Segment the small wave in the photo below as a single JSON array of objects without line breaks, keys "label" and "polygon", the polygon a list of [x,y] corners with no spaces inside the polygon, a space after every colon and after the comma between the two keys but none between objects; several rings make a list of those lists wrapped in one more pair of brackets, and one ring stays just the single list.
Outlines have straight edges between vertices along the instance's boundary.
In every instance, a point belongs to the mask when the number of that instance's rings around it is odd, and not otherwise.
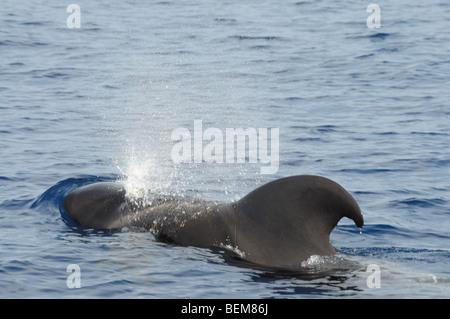
[{"label": "small wave", "polygon": [[374,53],[369,53],[371,54],[367,54],[361,55],[356,57],[356,59],[363,59],[371,57],[375,56],[374,55]]},{"label": "small wave", "polygon": [[26,22],[22,23],[22,25],[31,26],[39,26],[44,24],[43,22],[33,21],[29,21],[31,22]]},{"label": "small wave", "polygon": [[392,34],[388,33],[378,32],[380,33],[377,33],[367,36],[369,38],[375,38],[384,39]]},{"label": "small wave", "polygon": [[267,45],[257,45],[253,46],[250,46],[249,49],[256,50],[267,50],[271,48],[271,46]]},{"label": "small wave", "polygon": [[298,1],[300,2],[295,2],[294,5],[299,6],[308,5],[313,3],[313,1]]},{"label": "small wave", "polygon": [[388,131],[386,132],[375,132],[374,135],[396,135],[400,134],[398,132]]},{"label": "small wave", "polygon": [[403,171],[403,169],[342,169],[338,171],[342,173],[349,173],[368,174],[373,174],[388,173],[398,171]]},{"label": "small wave", "polygon": [[413,277],[407,278],[409,279],[416,282],[421,284],[425,283],[432,284],[450,284],[450,279],[446,277],[430,273],[428,274],[420,274]]},{"label": "small wave", "polygon": [[8,40],[3,40],[5,41],[0,41],[0,46],[29,46],[33,47],[38,46],[45,46],[49,45],[49,43],[41,42],[23,42]]},{"label": "small wave", "polygon": [[0,45],[5,46],[17,44],[17,42],[9,40],[3,40],[5,41],[0,41]]},{"label": "small wave", "polygon": [[[378,240],[387,237],[399,237],[405,239],[410,239],[419,238],[416,236],[422,236],[425,234],[415,232],[411,230],[406,228],[396,227],[391,225],[385,224],[369,224],[364,226],[362,230],[362,235],[370,237],[374,237]],[[343,225],[336,227],[341,231],[350,231],[350,226]]]},{"label": "small wave", "polygon": [[12,200],[7,200],[1,203],[0,204],[0,208],[2,208],[10,210],[22,210],[23,208],[28,206],[34,200],[26,199],[10,199]]},{"label": "small wave", "polygon": [[379,32],[375,33],[367,35],[360,35],[356,36],[352,35],[346,36],[350,39],[370,39],[373,41],[380,41],[384,40],[389,37],[391,37],[395,35],[395,33],[394,33]]},{"label": "small wave", "polygon": [[108,85],[103,85],[103,88],[110,89],[119,89],[119,87],[111,85],[110,85],[106,84]]},{"label": "small wave", "polygon": [[56,211],[63,212],[62,204],[66,195],[76,188],[89,184],[102,181],[110,181],[115,180],[115,177],[107,177],[91,176],[87,175],[79,178],[70,178],[59,182],[47,190],[42,194],[31,204],[31,208],[35,209],[51,211]]},{"label": "small wave", "polygon": [[391,201],[391,206],[396,207],[412,207],[427,208],[439,206],[446,206],[447,202],[443,199],[439,198],[427,198],[423,199],[415,197],[410,198]]},{"label": "small wave", "polygon": [[213,20],[220,23],[233,24],[237,23],[237,20],[232,18],[216,18]]},{"label": "small wave", "polygon": [[306,100],[302,97],[296,96],[292,96],[284,98],[285,101],[299,101]]},{"label": "small wave", "polygon": [[69,78],[70,76],[69,74],[60,72],[50,72],[43,75],[43,76],[47,78]]},{"label": "small wave", "polygon": [[316,142],[323,141],[322,138],[314,138],[312,137],[308,138],[304,137],[306,138],[296,138],[291,141],[296,142]]},{"label": "small wave", "polygon": [[410,132],[410,134],[415,135],[421,135],[438,136],[447,136],[450,134],[443,132],[424,132],[412,131],[414,132]]},{"label": "small wave", "polygon": [[249,36],[237,35],[233,35],[235,36],[230,36],[230,38],[240,40],[259,40],[270,41],[279,40],[283,40],[283,38],[278,36]]},{"label": "small wave", "polygon": [[338,127],[334,125],[320,125],[322,126],[317,126],[316,130],[321,133],[328,132],[336,132]]}]

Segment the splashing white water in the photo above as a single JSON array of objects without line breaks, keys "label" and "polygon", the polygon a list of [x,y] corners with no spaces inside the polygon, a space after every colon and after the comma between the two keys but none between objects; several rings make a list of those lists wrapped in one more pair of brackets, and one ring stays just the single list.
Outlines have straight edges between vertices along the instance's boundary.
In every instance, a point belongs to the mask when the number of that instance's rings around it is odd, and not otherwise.
[{"label": "splashing white water", "polygon": [[134,200],[140,200],[145,204],[152,199],[149,197],[150,191],[160,191],[162,186],[160,172],[154,159],[147,153],[143,151],[138,151],[132,146],[130,152],[127,152],[127,157],[120,166],[117,162],[115,165],[122,175],[119,182],[123,184],[128,198]]},{"label": "splashing white water", "polygon": [[356,269],[360,266],[358,262],[352,260],[350,256],[346,256],[339,254],[329,256],[324,256],[314,255],[310,256],[307,260],[301,263],[301,266],[305,268],[313,268],[322,270],[331,269],[337,270],[338,269]]},{"label": "splashing white water", "polygon": [[220,246],[225,249],[229,250],[229,251],[234,253],[238,256],[243,259],[245,259],[246,255],[244,251],[239,250],[238,246],[233,246],[230,244],[223,244],[223,242]]},{"label": "splashing white water", "polygon": [[126,190],[127,196],[134,198],[139,198],[143,197],[149,188],[148,186],[150,173],[149,173],[152,166],[151,161],[130,161],[123,169],[118,166],[116,167],[122,172],[122,177],[120,181],[122,182]]}]

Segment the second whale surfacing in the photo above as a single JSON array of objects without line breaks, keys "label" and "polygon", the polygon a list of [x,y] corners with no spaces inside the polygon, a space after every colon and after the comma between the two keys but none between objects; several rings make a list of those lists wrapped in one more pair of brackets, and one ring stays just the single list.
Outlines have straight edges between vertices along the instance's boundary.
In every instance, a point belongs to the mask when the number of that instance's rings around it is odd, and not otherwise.
[{"label": "second whale surfacing", "polygon": [[185,246],[192,246],[206,248],[229,248],[238,250],[242,258],[247,262],[266,267],[296,269],[312,255],[328,256],[337,253],[330,243],[329,238],[331,232],[341,218],[346,217],[353,220],[357,227],[363,227],[363,216],[355,199],[342,187],[332,180],[320,176],[302,175],[283,178],[268,183],[254,190],[238,201],[229,203],[165,196],[156,196],[146,203],[128,198],[124,187],[118,183],[100,182],[80,187],[69,193],[66,197],[63,204],[64,209],[71,218],[85,228],[104,229],[114,229],[126,227],[136,227],[150,231],[159,240]]}]

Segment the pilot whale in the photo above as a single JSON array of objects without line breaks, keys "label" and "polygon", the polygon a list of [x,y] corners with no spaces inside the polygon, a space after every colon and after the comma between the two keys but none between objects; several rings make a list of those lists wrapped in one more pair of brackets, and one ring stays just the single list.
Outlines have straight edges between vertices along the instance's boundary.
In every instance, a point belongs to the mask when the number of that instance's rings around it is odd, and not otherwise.
[{"label": "pilot whale", "polygon": [[71,218],[85,228],[103,229],[108,230],[126,227],[136,227],[150,231],[159,240],[179,245],[209,248],[220,248],[229,247],[237,249],[244,260],[257,265],[279,268],[297,268],[312,255],[333,255],[337,253],[330,243],[329,235],[341,218],[346,217],[354,221],[357,227],[362,227],[364,222],[361,210],[354,198],[342,186],[331,180],[320,176],[302,175],[278,179],[263,185],[252,191],[238,201],[230,203],[192,199],[170,196],[151,196],[145,200],[138,200],[128,197],[125,188],[121,184],[112,182],[100,182],[83,186],[74,190],[67,195],[63,203],[64,209]]}]

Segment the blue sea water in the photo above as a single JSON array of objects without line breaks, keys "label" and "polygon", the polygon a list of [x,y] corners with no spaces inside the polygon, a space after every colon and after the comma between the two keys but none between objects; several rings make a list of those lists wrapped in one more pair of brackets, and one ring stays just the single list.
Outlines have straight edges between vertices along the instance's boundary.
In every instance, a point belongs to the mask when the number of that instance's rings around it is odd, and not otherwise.
[{"label": "blue sea water", "polygon": [[[81,28],[68,28],[67,2],[38,0],[28,3],[5,0],[0,8],[0,298],[450,298],[450,211],[449,206],[450,168],[450,4],[443,0],[412,3],[408,1],[213,1],[79,1]],[[341,254],[335,258],[313,258],[307,261],[313,275],[275,274],[226,262],[221,255],[205,249],[175,246],[155,241],[151,233],[128,231],[108,232],[81,230],[63,218],[62,202],[66,194],[78,186],[102,180],[122,180],[131,190],[150,189],[200,198],[234,201],[267,181],[298,174],[322,175],[337,181],[353,195],[363,209],[365,224],[361,232],[348,220],[342,220],[331,235],[331,243]],[[180,127],[193,132],[195,120],[201,120],[204,128],[279,128],[279,170],[274,174],[261,174],[261,163],[173,163],[171,132]],[[369,28],[367,6],[373,2],[380,6],[381,28]],[[79,264],[81,288],[68,288],[68,265]],[[379,265],[379,287],[371,288],[370,277],[369,265]]]}]

